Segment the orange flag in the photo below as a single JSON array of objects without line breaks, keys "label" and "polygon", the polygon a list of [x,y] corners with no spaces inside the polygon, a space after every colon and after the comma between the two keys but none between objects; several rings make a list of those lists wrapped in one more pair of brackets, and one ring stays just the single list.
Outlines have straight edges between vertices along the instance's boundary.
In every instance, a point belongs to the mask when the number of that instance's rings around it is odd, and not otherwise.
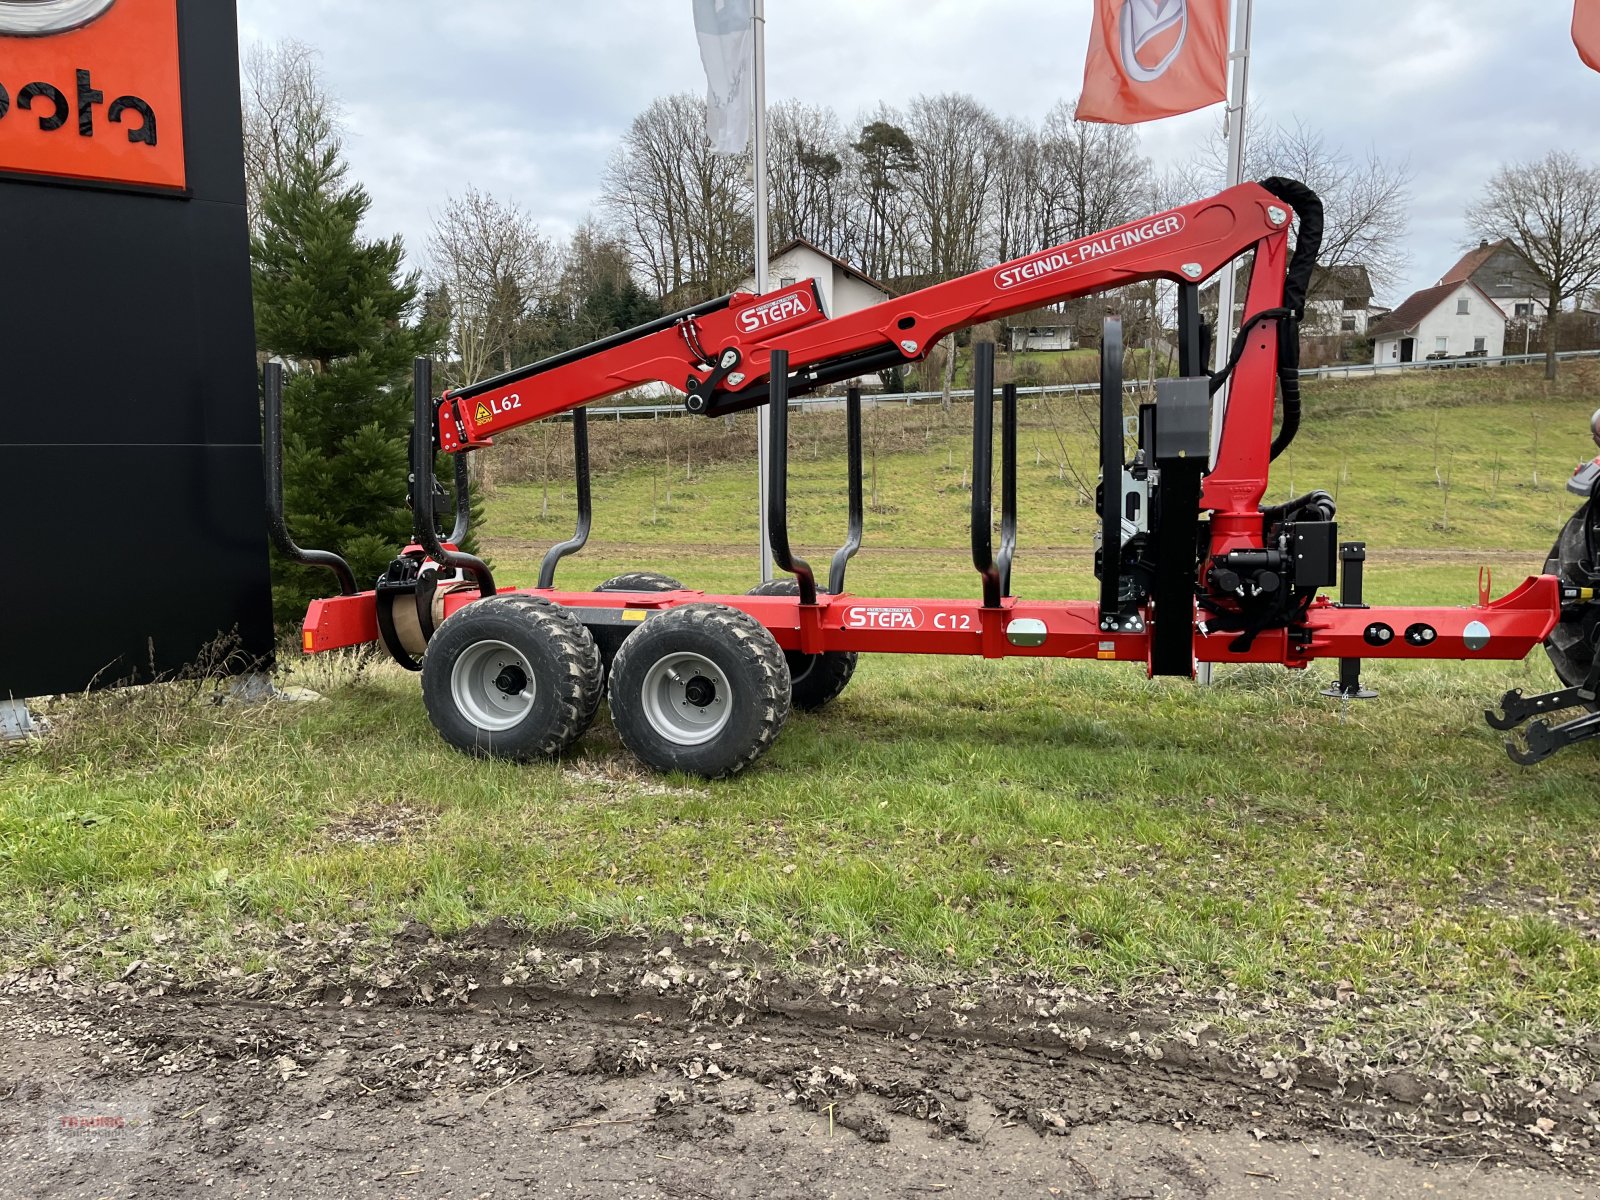
[{"label": "orange flag", "polygon": [[[1084,84],[1077,110],[1078,120],[1123,124],[1145,122],[1198,109],[1227,99],[1228,24],[1226,0],[1097,0],[1088,51]],[[1579,8],[1592,7],[1600,0],[1579,0]]]},{"label": "orange flag", "polygon": [[1600,0],[1576,0],[1572,28],[1572,38],[1582,60],[1592,69],[1600,72]]}]

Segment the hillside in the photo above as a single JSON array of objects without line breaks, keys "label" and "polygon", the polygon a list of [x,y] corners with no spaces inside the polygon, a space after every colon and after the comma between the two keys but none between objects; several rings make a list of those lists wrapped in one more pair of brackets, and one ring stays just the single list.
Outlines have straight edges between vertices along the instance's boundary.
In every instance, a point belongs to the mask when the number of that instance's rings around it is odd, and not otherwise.
[{"label": "hillside", "polygon": [[[1339,500],[1341,535],[1369,542],[1374,584],[1425,589],[1404,594],[1416,600],[1471,596],[1476,578],[1469,565],[1488,561],[1506,578],[1535,568],[1575,504],[1562,485],[1576,463],[1594,454],[1587,423],[1600,391],[1600,363],[1568,364],[1554,387],[1527,368],[1468,370],[1309,384],[1302,435],[1274,468],[1269,499],[1323,487]],[[753,581],[756,543],[754,415],[744,414],[728,422],[682,419],[594,425],[595,528],[589,549],[564,567],[563,582],[594,583],[614,570],[645,568],[678,573],[696,587],[741,590]],[[947,415],[937,406],[883,405],[864,414],[868,503],[865,546],[852,569],[851,590],[886,594],[955,589],[961,595],[976,585],[966,559],[971,405],[957,403]],[[1096,400],[1091,394],[1023,398],[1019,426],[1020,543],[1015,586],[1027,595],[1087,595],[1096,467]],[[566,425],[516,434],[485,456],[491,484],[486,535],[488,548],[508,578],[529,578],[546,546],[567,536],[572,518],[570,443]],[[803,412],[791,420],[791,525],[796,544],[816,563],[841,540],[846,514],[843,416],[836,412]]]}]

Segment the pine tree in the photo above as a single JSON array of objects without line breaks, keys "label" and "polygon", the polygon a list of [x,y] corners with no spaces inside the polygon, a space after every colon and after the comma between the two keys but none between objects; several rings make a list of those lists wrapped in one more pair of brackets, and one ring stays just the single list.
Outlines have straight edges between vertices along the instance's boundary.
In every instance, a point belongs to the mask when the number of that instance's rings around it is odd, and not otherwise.
[{"label": "pine tree", "polygon": [[[333,549],[347,557],[361,586],[370,586],[396,552],[411,540],[411,516],[405,504],[408,447],[412,410],[409,382],[413,358],[436,350],[441,331],[431,323],[412,324],[409,319],[417,298],[418,277],[401,273],[403,248],[399,238],[367,242],[358,231],[371,200],[359,185],[350,183],[336,148],[298,155],[284,177],[269,184],[263,197],[260,230],[251,243],[258,348],[288,363],[284,405],[285,505],[291,531],[302,545]],[[298,625],[310,600],[331,591],[328,575],[274,558],[274,610],[281,627]]]}]

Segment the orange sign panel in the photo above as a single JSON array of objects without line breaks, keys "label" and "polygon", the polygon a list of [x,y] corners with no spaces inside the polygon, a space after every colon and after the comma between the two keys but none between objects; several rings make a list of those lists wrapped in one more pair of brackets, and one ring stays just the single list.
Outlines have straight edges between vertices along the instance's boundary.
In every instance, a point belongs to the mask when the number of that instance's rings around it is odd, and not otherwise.
[{"label": "orange sign panel", "polygon": [[183,190],[186,186],[177,0],[0,0],[0,171]]}]

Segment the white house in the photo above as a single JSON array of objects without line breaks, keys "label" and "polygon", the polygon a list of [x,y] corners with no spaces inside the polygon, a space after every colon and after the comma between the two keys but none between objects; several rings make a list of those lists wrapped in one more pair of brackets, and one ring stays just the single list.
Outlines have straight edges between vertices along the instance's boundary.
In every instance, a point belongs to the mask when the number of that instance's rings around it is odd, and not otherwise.
[{"label": "white house", "polygon": [[1069,324],[1018,325],[1010,327],[1011,350],[1016,351],[1067,351],[1077,348],[1073,326]]},{"label": "white house", "polygon": [[1384,311],[1373,304],[1374,293],[1369,272],[1364,264],[1350,264],[1333,268],[1315,267],[1309,290],[1303,332],[1306,336],[1334,337],[1352,334],[1366,334],[1370,325]]},{"label": "white house", "polygon": [[1367,330],[1374,343],[1374,363],[1384,365],[1438,358],[1477,356],[1497,357],[1503,354],[1507,319],[1504,311],[1469,279],[1440,285],[1414,293],[1394,311],[1374,322]]},{"label": "white house", "polygon": [[[856,268],[802,239],[795,239],[778,248],[770,257],[768,274],[769,288],[787,287],[805,278],[815,279],[828,317],[845,315],[880,303],[893,297],[894,293]],[[738,282],[735,290],[751,292],[756,288],[753,274]]]},{"label": "white house", "polygon": [[1440,280],[1440,284],[1470,281],[1499,306],[1510,321],[1541,322],[1547,314],[1548,290],[1516,244],[1506,238],[1496,242],[1481,241],[1478,247],[1468,251]]}]

